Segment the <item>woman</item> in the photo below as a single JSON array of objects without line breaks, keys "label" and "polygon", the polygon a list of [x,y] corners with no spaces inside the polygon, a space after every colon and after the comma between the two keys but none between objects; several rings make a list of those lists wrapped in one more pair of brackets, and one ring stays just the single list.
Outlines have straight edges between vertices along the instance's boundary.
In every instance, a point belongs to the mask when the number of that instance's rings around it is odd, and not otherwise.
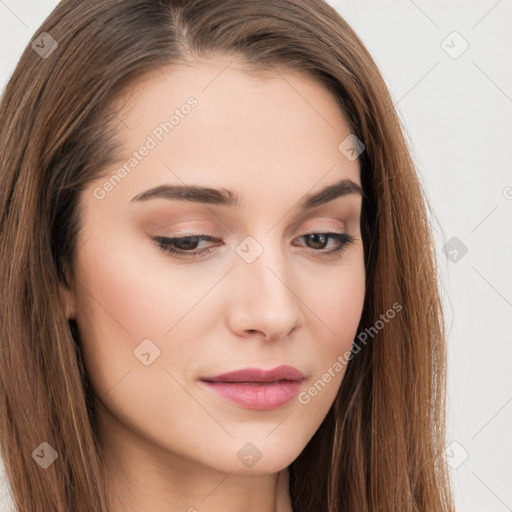
[{"label": "woman", "polygon": [[256,511],[261,512],[454,511],[444,455],[445,334],[427,206],[396,112],[379,71],[361,41],[335,10],[321,0],[107,0],[100,2],[63,0],[40,27],[6,87],[0,109],[0,200],[1,450],[17,511]]}]

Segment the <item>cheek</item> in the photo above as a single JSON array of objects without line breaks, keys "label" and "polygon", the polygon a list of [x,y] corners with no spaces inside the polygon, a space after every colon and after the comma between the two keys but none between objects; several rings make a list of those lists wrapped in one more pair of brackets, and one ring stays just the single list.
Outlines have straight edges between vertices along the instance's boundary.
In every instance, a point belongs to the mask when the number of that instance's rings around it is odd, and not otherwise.
[{"label": "cheek", "polygon": [[330,271],[329,278],[322,278],[322,286],[311,287],[312,293],[307,293],[309,305],[316,314],[317,320],[321,326],[322,337],[321,350],[327,355],[332,357],[333,353],[337,354],[350,348],[356,333],[363,309],[365,294],[365,271],[362,253],[354,252],[351,257],[342,263],[338,271]]},{"label": "cheek", "polygon": [[312,322],[316,327],[316,333],[310,337],[315,342],[309,353],[309,361],[314,361],[314,370],[303,391],[298,397],[298,402],[304,407],[316,418],[322,419],[327,413],[333,402],[340,387],[349,362],[349,354],[356,335],[364,304],[365,292],[365,272],[362,257],[343,264],[343,268],[338,272],[334,273],[330,280],[323,280],[323,286],[316,289],[314,293],[308,294],[308,305],[315,314],[311,316]]},{"label": "cheek", "polygon": [[188,342],[176,346],[177,340],[189,340],[199,325],[197,314],[209,305],[197,304],[218,277],[207,271],[194,278],[179,265],[168,264],[156,248],[146,241],[142,244],[139,239],[130,243],[128,235],[125,239],[117,232],[117,237],[99,234],[95,237],[90,237],[80,250],[80,257],[77,263],[78,288],[77,301],[77,319],[85,360],[95,388],[100,395],[107,392],[126,373],[143,366],[138,358],[140,346],[149,348],[151,358],[158,356],[154,365],[169,368],[176,366],[176,353],[180,354],[180,366],[187,367],[186,361],[198,354],[194,343]]},{"label": "cheek", "polygon": [[106,232],[89,237],[87,241],[80,249],[77,264],[78,289],[77,298],[77,322],[82,342],[82,348],[90,376],[99,395],[106,393],[136,362],[133,352],[143,339],[155,336],[160,330],[155,318],[150,290],[141,286],[144,280],[140,277],[144,271],[141,258],[118,237],[109,236]]},{"label": "cheek", "polygon": [[347,276],[337,287],[336,283],[330,284],[330,299],[325,306],[325,314],[326,322],[333,334],[331,340],[335,348],[343,348],[347,343],[350,345],[355,336],[362,312],[364,302],[365,290],[364,273],[361,277],[361,272],[354,272]]}]

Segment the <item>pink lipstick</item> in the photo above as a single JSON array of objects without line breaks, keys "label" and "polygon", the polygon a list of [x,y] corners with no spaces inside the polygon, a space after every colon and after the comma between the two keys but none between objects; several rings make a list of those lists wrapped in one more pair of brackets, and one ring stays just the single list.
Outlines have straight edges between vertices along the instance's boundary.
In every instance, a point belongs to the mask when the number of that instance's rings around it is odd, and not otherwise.
[{"label": "pink lipstick", "polygon": [[243,407],[256,410],[268,410],[280,407],[292,400],[299,393],[304,374],[297,369],[287,365],[282,365],[270,370],[265,370],[258,368],[247,368],[210,377],[201,378],[202,382],[221,396]]}]

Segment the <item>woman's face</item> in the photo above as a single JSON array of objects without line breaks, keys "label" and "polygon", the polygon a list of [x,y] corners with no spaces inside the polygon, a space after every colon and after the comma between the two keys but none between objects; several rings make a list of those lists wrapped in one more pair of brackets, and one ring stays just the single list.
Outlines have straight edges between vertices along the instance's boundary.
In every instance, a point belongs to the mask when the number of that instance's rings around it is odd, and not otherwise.
[{"label": "woman's face", "polygon": [[[115,450],[120,458],[177,464],[183,469],[199,465],[238,474],[278,472],[296,459],[324,419],[335,398],[345,371],[345,354],[351,347],[363,309],[365,275],[360,225],[362,196],[355,191],[322,194],[312,201],[306,199],[346,179],[361,187],[358,162],[346,148],[350,129],[333,97],[315,80],[287,70],[262,80],[228,65],[231,59],[221,57],[155,72],[130,90],[121,106],[119,132],[125,152],[121,161],[108,169],[107,177],[90,184],[80,195],[84,210],[76,260],[76,279],[68,296],[68,316],[76,318],[88,373],[99,402],[98,417],[106,449]],[[269,379],[275,383],[207,384],[203,379],[245,368],[273,369],[285,364],[303,373],[303,380],[275,382],[280,378],[298,378],[286,372]],[[344,243],[343,232],[354,238],[340,253],[334,252]],[[180,256],[164,249],[184,251]],[[195,236],[212,237],[196,241]]]}]

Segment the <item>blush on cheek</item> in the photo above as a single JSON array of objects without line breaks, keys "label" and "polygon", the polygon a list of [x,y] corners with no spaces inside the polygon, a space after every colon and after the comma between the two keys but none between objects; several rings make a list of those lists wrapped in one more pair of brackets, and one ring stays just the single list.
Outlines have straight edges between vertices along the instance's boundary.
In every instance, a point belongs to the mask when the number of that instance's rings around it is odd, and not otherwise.
[{"label": "blush on cheek", "polygon": [[147,280],[143,274],[147,272],[146,255],[139,253],[143,247],[135,247],[128,242],[124,242],[122,233],[112,237],[107,233],[101,233],[102,241],[100,236],[90,239],[90,244],[84,248],[80,269],[80,281],[85,286],[84,294],[86,301],[92,301],[104,309],[111,322],[117,325],[121,332],[128,334],[136,331],[140,321],[144,316],[141,312],[141,305],[148,301],[147,293],[144,289]]},{"label": "blush on cheek", "polygon": [[133,268],[126,259],[103,253],[94,258],[84,251],[78,267],[76,293],[77,312],[76,317],[85,362],[95,390],[100,395],[107,392],[136,362],[133,353],[134,348],[140,343],[138,332],[146,330],[137,328],[139,323],[144,317],[140,311],[140,297],[134,282],[130,278],[133,274]]},{"label": "blush on cheek", "polygon": [[356,333],[363,310],[365,293],[364,269],[351,269],[354,271],[343,279],[330,284],[328,288],[323,290],[323,297],[318,298],[318,304],[321,305],[317,311],[321,311],[320,318],[325,322],[326,342],[335,349],[345,351],[345,346],[350,347]]}]

